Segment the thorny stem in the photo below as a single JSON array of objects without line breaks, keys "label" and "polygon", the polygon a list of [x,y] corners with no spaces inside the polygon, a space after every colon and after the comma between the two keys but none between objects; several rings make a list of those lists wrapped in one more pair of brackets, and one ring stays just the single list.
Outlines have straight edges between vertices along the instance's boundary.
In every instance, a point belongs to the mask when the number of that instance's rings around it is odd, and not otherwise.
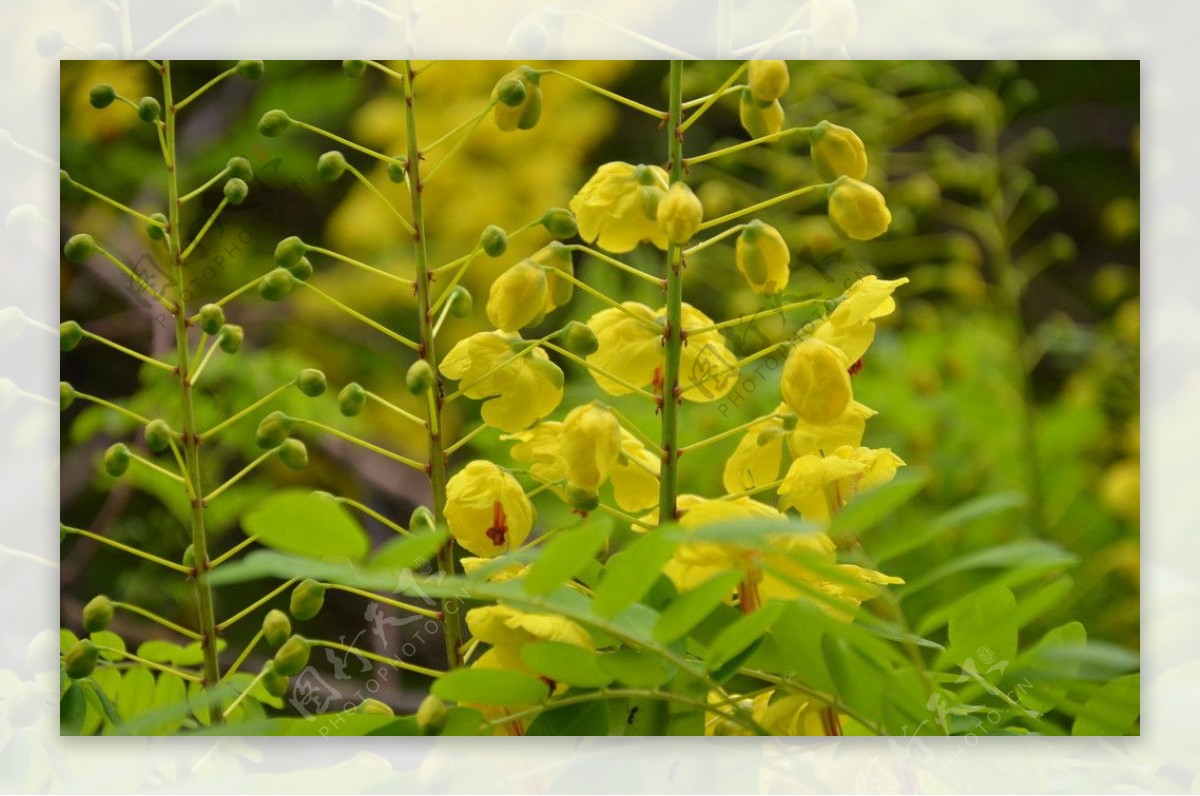
[{"label": "thorny stem", "polygon": [[[444,396],[442,380],[438,368],[430,292],[430,274],[422,193],[424,187],[421,174],[421,155],[416,118],[413,64],[405,60],[403,82],[406,118],[407,150],[406,167],[412,214],[414,256],[415,260],[420,338],[418,353],[427,363],[435,378],[426,394],[428,403],[426,430],[429,464],[427,470],[430,479],[435,527],[443,526],[446,501],[447,475],[447,457],[444,449],[442,416]],[[448,668],[453,669],[463,666],[461,647],[463,636],[462,611],[452,607],[449,611],[443,600],[443,626]],[[455,560],[453,543],[449,541],[437,552],[440,572],[450,576],[455,574]],[[469,129],[459,143],[470,135]],[[453,154],[453,148],[441,162]]]},{"label": "thorny stem", "polygon": [[[176,306],[174,312],[181,401],[181,439],[186,469],[185,476],[190,485],[192,495],[202,494],[199,442],[195,419],[189,361],[188,325],[185,303],[183,249],[180,232],[178,177],[178,163],[176,155],[176,122],[177,108],[173,99],[170,62],[164,59],[161,70],[164,98],[166,167],[168,192],[168,232],[169,250],[173,260],[175,299]],[[203,657],[203,685],[211,691],[219,685],[220,677],[212,591],[209,581],[209,561],[206,536],[204,507],[201,501],[193,497],[191,501],[191,533],[195,567],[193,582],[197,606],[201,648]],[[211,702],[207,710],[211,724],[220,723],[222,716]]]},{"label": "thorny stem", "polygon": [[[683,341],[682,316],[682,246],[671,242],[667,248],[666,265],[666,302],[667,324],[663,336],[665,346],[662,393],[660,397],[662,414],[661,445],[663,458],[660,474],[659,524],[663,525],[674,521],[678,494],[678,415],[680,388],[680,370]],[[669,112],[667,126],[670,180],[672,184],[681,181],[683,164],[681,119],[682,111],[682,61],[674,60],[670,64]],[[703,105],[697,114],[704,110]]]}]

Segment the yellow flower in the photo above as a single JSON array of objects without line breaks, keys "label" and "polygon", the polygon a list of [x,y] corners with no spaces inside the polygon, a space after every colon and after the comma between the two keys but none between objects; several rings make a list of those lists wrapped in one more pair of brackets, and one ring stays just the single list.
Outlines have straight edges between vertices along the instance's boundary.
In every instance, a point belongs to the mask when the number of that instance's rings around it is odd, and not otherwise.
[{"label": "yellow flower", "polygon": [[875,411],[856,401],[851,401],[844,412],[836,419],[827,424],[814,424],[798,420],[796,427],[788,436],[789,447],[793,456],[829,453],[843,446],[858,447],[861,443],[867,420],[875,415]]},{"label": "yellow flower", "polygon": [[686,184],[678,182],[671,186],[658,206],[656,218],[669,242],[677,244],[687,243],[699,229],[703,218],[703,209],[700,201]]},{"label": "yellow flower", "polygon": [[533,507],[516,479],[493,463],[482,460],[474,460],[447,482],[445,517],[451,534],[462,547],[477,556],[490,558],[519,547],[527,537],[533,525]]},{"label": "yellow flower", "polygon": [[777,99],[764,102],[756,100],[750,88],[742,90],[739,109],[739,118],[743,127],[752,137],[757,138],[776,133],[782,129],[784,121],[784,112],[781,104]]},{"label": "yellow flower", "polygon": [[561,401],[563,393],[563,374],[538,347],[521,356],[515,356],[529,344],[518,336],[511,336],[502,331],[479,332],[458,342],[438,366],[445,377],[459,381],[464,394],[473,399],[487,399],[480,410],[487,425],[509,432],[518,431],[551,412]]},{"label": "yellow flower", "polygon": [[562,425],[560,442],[568,483],[593,493],[606,481],[617,458],[620,454],[622,443],[620,423],[609,409],[600,404],[593,402],[573,409],[565,418]]},{"label": "yellow flower", "polygon": [[[586,361],[636,388],[643,388],[661,379],[665,358],[662,333],[637,320],[644,319],[662,328],[667,320],[665,308],[656,312],[638,302],[623,302],[622,309],[612,308],[594,314],[586,323],[597,336],[598,348]],[[733,388],[737,376],[736,359],[728,349],[719,330],[692,331],[713,325],[709,317],[685,303],[682,308],[683,330],[689,333],[681,353],[680,382],[682,398],[703,402],[720,399]],[[611,395],[623,395],[632,391],[629,386],[593,370],[597,384]]]},{"label": "yellow flower", "polygon": [[754,98],[762,102],[768,102],[781,98],[786,92],[789,86],[790,78],[786,61],[780,60],[751,60],[748,65],[748,72],[747,83]]},{"label": "yellow flower", "polygon": [[889,449],[842,446],[824,456],[809,454],[798,456],[792,463],[778,491],[781,497],[780,505],[782,509],[795,508],[804,519],[815,522],[827,522],[831,517],[831,509],[836,510],[857,494],[874,486],[891,480],[904,462]]},{"label": "yellow flower", "polygon": [[493,605],[472,609],[466,613],[466,622],[472,637],[493,647],[518,648],[523,645],[540,641],[553,641],[593,649],[595,644],[587,631],[574,622],[561,616],[530,613],[502,605]]},{"label": "yellow flower", "polygon": [[[697,587],[719,573],[732,570],[746,570],[752,566],[753,557],[750,552],[734,545],[706,542],[683,542],[676,547],[672,559],[664,565],[663,571],[681,593]],[[682,528],[693,529],[717,523],[754,519],[783,519],[783,515],[775,509],[746,497],[729,500],[712,500],[691,496],[685,501],[681,495],[677,506],[681,514],[679,524]]]},{"label": "yellow flower", "polygon": [[[510,562],[493,571],[487,576],[486,581],[494,583],[504,583],[524,576],[529,566],[515,562]],[[465,574],[469,576],[494,563],[492,559],[477,557],[462,557],[459,561]]]},{"label": "yellow flower", "polygon": [[771,483],[777,479],[782,459],[783,443],[787,433],[784,429],[783,418],[771,415],[753,424],[742,438],[726,463],[723,474],[723,484],[726,491],[732,494],[747,491]]},{"label": "yellow flower", "polygon": [[831,185],[828,192],[828,217],[835,228],[848,237],[858,240],[869,240],[884,234],[891,222],[891,214],[882,195],[877,189],[856,179],[844,176],[836,179]]},{"label": "yellow flower", "polygon": [[538,323],[542,320],[549,297],[549,288],[544,270],[528,258],[519,262],[504,272],[492,283],[486,308],[487,317],[494,326],[506,332],[514,332],[524,327]]},{"label": "yellow flower", "polygon": [[590,242],[594,241],[601,247],[615,253],[631,251],[643,240],[648,240],[664,251],[667,246],[667,237],[657,221],[657,210],[670,177],[658,166],[636,166],[622,162],[611,162],[601,166],[570,201],[569,206],[577,221],[580,237]]},{"label": "yellow flower", "polygon": [[848,371],[850,363],[843,351],[817,338],[809,338],[794,346],[784,365],[780,386],[784,402],[801,420],[815,424],[828,424],[841,416],[852,399],[852,391]]},{"label": "yellow flower", "polygon": [[738,237],[735,252],[736,263],[752,290],[757,293],[775,294],[781,292],[789,282],[791,255],[785,242],[777,229],[758,220],[751,221]]},{"label": "yellow flower", "polygon": [[909,278],[893,280],[881,280],[872,274],[855,282],[846,293],[844,299],[815,331],[813,336],[842,350],[849,362],[853,363],[861,359],[874,339],[876,328],[872,320],[891,314],[897,308],[892,294],[896,288],[907,283]]},{"label": "yellow flower", "polygon": [[614,498],[621,509],[631,512],[640,511],[656,504],[659,498],[659,475],[661,464],[660,458],[654,455],[631,433],[622,428],[622,443],[621,452],[609,475],[613,488]]},{"label": "yellow flower", "polygon": [[826,182],[832,182],[842,175],[858,180],[864,179],[867,173],[868,163],[864,145],[860,138],[852,130],[823,120],[810,131],[810,156],[816,172],[820,179]]},{"label": "yellow flower", "polygon": [[[738,704],[763,729],[776,736],[823,736],[827,734],[823,716],[827,705],[802,694],[792,694],[776,689],[758,695],[752,699],[741,699]],[[710,712],[706,721],[706,736],[748,736],[753,734],[750,730]],[[709,692],[709,702],[718,704],[725,701],[718,692]]]}]

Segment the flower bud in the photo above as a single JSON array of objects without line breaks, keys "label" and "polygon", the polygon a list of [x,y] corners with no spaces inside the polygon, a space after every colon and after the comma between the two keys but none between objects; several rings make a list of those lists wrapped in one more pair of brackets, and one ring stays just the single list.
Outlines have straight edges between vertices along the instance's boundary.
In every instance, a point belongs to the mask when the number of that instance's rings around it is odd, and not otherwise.
[{"label": "flower bud", "polygon": [[866,176],[868,164],[864,146],[860,138],[850,129],[821,120],[810,132],[810,156],[815,170],[820,179],[830,183],[843,175],[860,181]]},{"label": "flower bud", "polygon": [[497,84],[492,93],[492,98],[497,101],[493,113],[496,124],[502,131],[525,130],[533,128],[540,118],[542,107],[542,96],[539,74],[527,66],[522,66],[504,76]]},{"label": "flower bud", "polygon": [[357,416],[361,412],[366,400],[366,392],[362,386],[353,382],[346,385],[338,394],[339,409],[342,415],[349,417]]},{"label": "flower bud", "polygon": [[504,77],[495,87],[497,99],[506,106],[515,108],[520,106],[526,100],[528,93],[524,82],[516,77]]},{"label": "flower bud", "polygon": [[73,350],[83,338],[83,331],[80,325],[74,321],[68,321],[60,323],[60,350],[64,352]]},{"label": "flower bud", "polygon": [[365,699],[355,707],[354,712],[358,714],[388,716],[395,716],[394,712],[390,706],[379,700],[371,698]]},{"label": "flower bud", "polygon": [[64,667],[68,676],[73,679],[79,679],[89,676],[94,670],[99,657],[99,649],[92,641],[85,639],[76,641],[64,657]]},{"label": "flower bud", "polygon": [[117,96],[115,89],[111,84],[105,83],[101,83],[93,87],[89,92],[89,99],[90,103],[94,108],[101,109],[106,108],[114,102]]},{"label": "flower bud", "polygon": [[311,262],[305,257],[301,257],[297,262],[287,267],[287,269],[292,275],[296,279],[300,281],[307,281],[312,275],[314,270]]},{"label": "flower bud", "polygon": [[131,459],[131,455],[127,446],[122,443],[116,443],[108,448],[105,453],[103,460],[104,469],[109,476],[116,478],[124,474],[128,468]]},{"label": "flower bud", "polygon": [[418,506],[413,512],[410,517],[409,524],[409,530],[411,534],[416,534],[432,532],[435,528],[435,522],[434,517],[430,509],[425,506]]},{"label": "flower bud", "polygon": [[828,425],[841,416],[853,397],[848,373],[849,363],[841,350],[817,338],[809,338],[794,346],[784,364],[780,385],[783,400],[800,419],[813,424]]},{"label": "flower bud", "polygon": [[142,98],[139,102],[137,108],[137,113],[140,119],[146,123],[152,123],[158,120],[161,116],[161,106],[157,99],[148,96]]},{"label": "flower bud", "polygon": [[386,169],[389,179],[396,183],[404,183],[407,175],[407,161],[405,157],[401,156],[396,156],[393,160],[389,162]]},{"label": "flower bud", "polygon": [[534,253],[529,259],[544,268],[549,292],[546,311],[563,306],[570,302],[574,288],[574,282],[570,279],[574,274],[574,264],[571,249],[558,241],[551,241],[548,245]]},{"label": "flower bud", "polygon": [[239,205],[248,197],[248,186],[246,182],[239,178],[231,178],[225,182],[223,189],[224,196],[231,205]]},{"label": "flower bud", "polygon": [[144,434],[147,445],[153,452],[160,452],[166,450],[169,445],[172,438],[171,430],[167,423],[161,419],[155,419],[150,421],[145,427]]},{"label": "flower bud", "polygon": [[421,702],[416,713],[416,722],[423,735],[439,735],[445,725],[447,712],[444,702],[437,696],[430,694]]},{"label": "flower bud", "polygon": [[735,257],[737,266],[754,292],[761,294],[777,294],[787,286],[790,275],[789,269],[791,256],[785,241],[775,228],[756,220],[749,223],[739,236],[736,244]]},{"label": "flower bud", "polygon": [[891,223],[891,214],[882,195],[874,187],[849,177],[840,177],[830,185],[828,193],[828,216],[835,229],[846,236],[858,240],[869,240],[883,234]]},{"label": "flower bud", "polygon": [[270,670],[262,675],[262,684],[267,693],[278,698],[283,698],[287,693],[287,689],[291,679],[275,670],[273,662],[268,661],[264,668],[270,667]]},{"label": "flower bud", "polygon": [[276,265],[286,268],[294,266],[306,255],[308,248],[298,236],[290,236],[280,241],[275,250],[273,259]]},{"label": "flower bud", "polygon": [[486,255],[493,258],[498,257],[504,254],[507,248],[507,236],[505,231],[501,227],[494,225],[490,225],[485,228],[481,234],[479,245]]},{"label": "flower bud", "polygon": [[264,70],[264,63],[260,60],[242,60],[237,63],[235,67],[235,73],[241,77],[250,80],[257,80],[262,77]]},{"label": "flower bud", "polygon": [[291,622],[286,613],[278,609],[272,609],[265,616],[262,623],[263,635],[268,644],[273,648],[278,648],[285,642],[292,632]]},{"label": "flower bud", "polygon": [[308,662],[311,651],[311,643],[300,635],[293,635],[286,640],[273,657],[273,672],[286,677],[294,676],[302,672]]},{"label": "flower bud", "polygon": [[525,259],[503,272],[492,284],[486,308],[487,317],[496,328],[510,332],[541,322],[545,313],[549,289],[545,272],[542,267],[529,259]]},{"label": "flower bud", "polygon": [[77,263],[83,263],[95,253],[97,247],[93,237],[87,234],[78,234],[71,237],[64,246],[64,253],[68,260]]},{"label": "flower bud", "polygon": [[366,60],[343,60],[343,71],[346,76],[353,79],[357,79],[364,74],[366,67]]},{"label": "flower bud", "polygon": [[288,296],[294,287],[294,278],[287,268],[280,267],[274,269],[263,278],[258,287],[258,293],[262,298],[272,301],[279,301]]},{"label": "flower bud", "polygon": [[228,177],[241,179],[248,182],[253,179],[253,169],[248,159],[240,156],[235,156],[228,160],[226,166]]},{"label": "flower bud", "polygon": [[66,410],[74,401],[76,397],[76,393],[71,384],[65,381],[60,381],[60,411]]},{"label": "flower bud", "polygon": [[149,218],[158,223],[148,223],[146,229],[148,236],[154,240],[161,240],[165,238],[168,221],[167,217],[161,213],[152,213]]},{"label": "flower bud", "polygon": [[184,566],[191,567],[195,567],[195,552],[193,544],[189,544],[186,548],[181,558],[181,562]]},{"label": "flower bud", "polygon": [[757,138],[776,133],[782,129],[784,118],[784,111],[778,100],[773,100],[763,103],[755,99],[750,89],[746,88],[741,95],[739,109],[739,118],[743,127],[753,138]]},{"label": "flower bud", "polygon": [[223,309],[220,305],[214,304],[207,304],[202,306],[198,314],[198,321],[200,329],[206,334],[211,335],[217,335],[225,323],[225,317]]},{"label": "flower bud", "polygon": [[450,295],[447,299],[450,314],[460,318],[467,317],[471,312],[473,308],[473,296],[465,286],[457,285],[452,290]]},{"label": "flower bud", "polygon": [[322,371],[315,369],[309,368],[301,371],[296,378],[295,383],[299,390],[308,397],[317,397],[323,394],[327,388],[327,384],[325,376]]},{"label": "flower bud", "polygon": [[550,235],[556,239],[563,240],[573,237],[577,234],[578,228],[575,216],[566,208],[552,208],[545,213],[540,222]]},{"label": "flower bud", "polygon": [[703,209],[700,201],[686,184],[679,182],[673,183],[657,207],[656,218],[669,242],[682,245],[692,238],[700,227],[703,216]]},{"label": "flower bud", "polygon": [[261,420],[256,431],[256,442],[261,449],[272,449],[281,445],[287,440],[293,425],[294,421],[281,411],[276,410],[270,413]]},{"label": "flower bud", "polygon": [[338,180],[344,173],[347,165],[344,155],[339,151],[333,150],[324,153],[319,157],[316,168],[318,176],[323,180],[330,182]]},{"label": "flower bud", "polygon": [[325,596],[325,588],[312,578],[304,580],[293,589],[290,599],[289,610],[293,617],[299,620],[307,620],[316,616],[322,608]]},{"label": "flower bud", "polygon": [[218,344],[222,351],[228,354],[235,354],[240,350],[244,336],[244,332],[241,326],[232,324],[225,324],[219,329],[218,338]]},{"label": "flower bud", "polygon": [[306,446],[299,440],[289,438],[284,441],[282,445],[278,448],[277,455],[284,464],[291,469],[296,470],[301,470],[308,466],[308,456]]},{"label": "flower bud", "polygon": [[751,93],[756,100],[763,103],[768,103],[782,97],[789,87],[790,77],[786,61],[780,60],[756,60],[749,62],[747,82]]},{"label": "flower bud", "polygon": [[258,125],[258,129],[261,134],[267,137],[276,137],[282,134],[291,124],[291,119],[283,110],[275,109],[267,112],[261,117]]},{"label": "flower bud", "polygon": [[82,623],[84,630],[91,634],[105,630],[110,624],[114,614],[114,607],[112,602],[106,595],[97,595],[85,605],[82,614]]},{"label": "flower bud", "polygon": [[596,352],[599,348],[598,338],[592,328],[578,321],[571,321],[564,327],[562,339],[565,348],[579,356],[587,356]]},{"label": "flower bud", "polygon": [[409,368],[406,374],[406,384],[410,392],[414,395],[423,395],[429,390],[434,382],[434,372],[428,362],[424,359],[417,359]]},{"label": "flower bud", "polygon": [[582,512],[590,512],[596,509],[599,504],[599,497],[596,493],[574,485],[568,485],[565,490],[565,495],[567,502],[571,505],[574,510]]}]

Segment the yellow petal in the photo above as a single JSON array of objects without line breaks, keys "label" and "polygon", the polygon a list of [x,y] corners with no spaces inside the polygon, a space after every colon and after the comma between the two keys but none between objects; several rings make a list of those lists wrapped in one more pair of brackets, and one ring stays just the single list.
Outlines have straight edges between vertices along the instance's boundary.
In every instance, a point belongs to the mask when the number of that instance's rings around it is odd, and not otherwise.
[{"label": "yellow petal", "polygon": [[809,338],[794,346],[785,363],[780,384],[783,399],[800,419],[814,424],[826,424],[834,421],[844,412],[853,397],[848,373],[849,361],[841,350],[819,339]]},{"label": "yellow petal", "polygon": [[726,491],[732,494],[751,490],[777,480],[782,460],[783,443],[785,435],[782,418],[772,417],[753,424],[740,441],[726,463],[723,474],[723,484]]},{"label": "yellow petal", "polygon": [[533,508],[520,485],[513,476],[489,461],[475,460],[448,480],[445,516],[451,535],[464,548],[477,556],[490,558],[519,547],[528,536],[533,524]]}]

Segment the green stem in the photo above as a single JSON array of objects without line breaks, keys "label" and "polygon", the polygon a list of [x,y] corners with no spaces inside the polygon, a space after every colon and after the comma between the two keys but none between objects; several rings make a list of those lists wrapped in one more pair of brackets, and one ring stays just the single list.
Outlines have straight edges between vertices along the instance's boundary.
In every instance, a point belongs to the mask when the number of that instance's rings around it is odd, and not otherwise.
[{"label": "green stem", "polygon": [[[426,431],[429,464],[427,471],[430,479],[435,527],[442,527],[445,520],[447,477],[447,459],[443,444],[443,427],[444,389],[438,366],[430,292],[431,275],[427,250],[422,191],[424,186],[421,174],[421,152],[418,135],[415,103],[414,73],[411,61],[405,61],[403,80],[406,116],[408,185],[415,232],[413,238],[421,345],[417,354],[427,362],[434,377],[434,383],[426,393],[428,403]],[[459,606],[448,609],[447,600],[442,600],[444,636],[448,669],[462,667],[461,643],[463,638],[462,613]],[[438,552],[439,571],[452,577],[456,572],[453,542],[449,541]],[[470,135],[472,127],[466,131],[456,145],[437,165],[443,164]]]},{"label": "green stem", "polygon": [[262,639],[264,635],[264,631],[261,626],[249,643],[244,647],[235,660],[226,671],[223,676],[223,682],[227,682],[240,668]]},{"label": "green stem", "polygon": [[721,432],[715,435],[700,440],[680,448],[680,454],[693,451],[724,440],[748,430],[757,424],[767,422],[782,415],[775,413],[769,415],[756,418],[748,422]]},{"label": "green stem", "polygon": [[310,641],[313,646],[325,647],[351,654],[401,669],[424,675],[433,678],[438,678],[444,676],[445,672],[438,671],[405,661],[376,654],[362,649],[332,641],[314,639]]},{"label": "green stem", "polygon": [[800,188],[763,201],[720,217],[703,222],[700,226],[701,230],[710,228],[761,210],[791,199],[796,198],[815,191],[825,191],[829,187],[824,182]]},{"label": "green stem", "polygon": [[[392,213],[409,234],[413,234],[414,230],[411,224],[401,213],[367,177],[361,172],[348,163],[346,163],[346,170],[350,172],[355,178],[378,198]],[[393,276],[384,272],[388,276]]]},{"label": "green stem", "polygon": [[[203,496],[203,502],[206,506],[230,488],[247,475],[263,462],[272,456],[276,455],[278,449],[271,449],[256,458],[233,476],[208,494]],[[210,561],[210,566],[214,565]]]},{"label": "green stem", "polygon": [[325,582],[321,584],[323,588],[342,591],[425,617],[440,620],[442,616],[440,611],[435,611],[395,600],[372,592],[336,583]]},{"label": "green stem", "polygon": [[678,125],[680,136],[706,112],[719,99],[725,94],[748,68],[748,62],[743,62],[726,80],[718,90],[710,95],[692,115],[682,124],[669,125],[672,129]]},{"label": "green stem", "polygon": [[418,425],[422,426],[426,426],[426,421],[402,408],[388,401],[372,391],[365,391],[366,397],[383,407]]},{"label": "green stem", "polygon": [[178,676],[183,679],[194,682],[202,682],[202,679],[196,675],[146,659],[125,650],[99,645],[96,646],[100,651],[119,655],[127,659],[135,662],[143,666]]},{"label": "green stem", "polygon": [[97,244],[96,251],[111,262],[130,279],[133,284],[153,297],[169,312],[174,312],[177,310],[168,299],[148,284],[136,273],[117,257]]},{"label": "green stem", "polygon": [[123,204],[73,179],[68,174],[65,178],[69,184],[123,212],[140,221],[149,224],[162,228],[162,223]]},{"label": "green stem", "polygon": [[223,178],[229,174],[229,167],[225,166],[220,171],[207,181],[192,191],[180,197],[178,201],[183,204],[200,195]]},{"label": "green stem", "polygon": [[225,562],[250,545],[256,542],[258,537],[251,535],[220,555],[214,558],[210,562],[210,568],[214,568]]},{"label": "green stem", "polygon": [[174,106],[174,111],[177,113],[189,104],[200,97],[207,91],[225,79],[236,73],[236,67],[234,67],[222,72],[199,88],[197,90]]},{"label": "green stem", "polygon": [[751,323],[761,319],[789,312],[797,309],[825,304],[826,300],[818,298],[799,301],[760,311],[707,326],[690,329],[689,336],[707,332],[717,331],[747,323]]},{"label": "green stem", "polygon": [[185,249],[180,256],[181,260],[186,261],[190,254],[194,250],[222,212],[229,203],[228,197],[223,197],[213,212]]},{"label": "green stem", "polygon": [[139,615],[192,640],[200,640],[200,635],[196,632],[183,627],[159,615],[137,605],[118,601],[111,601],[114,607]]},{"label": "green stem", "polygon": [[619,269],[659,287],[664,287],[663,280],[646,273],[634,267],[584,245],[574,244],[565,247],[571,251],[578,251]]},{"label": "green stem", "polygon": [[[678,488],[678,411],[681,399],[680,380],[681,355],[683,342],[682,297],[682,249],[679,244],[669,243],[666,257],[666,302],[667,322],[664,334],[664,358],[662,394],[659,398],[662,418],[661,434],[662,464],[660,472],[659,520],[660,526],[676,519]],[[681,114],[682,92],[682,61],[674,60],[670,64],[669,115],[667,126],[670,178],[672,184],[681,181],[683,167]],[[702,105],[696,116],[706,109]]]},{"label": "green stem", "polygon": [[240,611],[216,625],[217,629],[222,632],[238,621],[244,618],[286,590],[297,582],[299,578],[293,578],[284,582],[263,596]]},{"label": "green stem", "polygon": [[408,466],[423,473],[427,469],[425,465],[417,461],[373,444],[331,426],[312,420],[304,418],[294,418],[295,425],[305,425],[340,438],[346,441]]},{"label": "green stem", "polygon": [[339,502],[352,507],[365,514],[373,518],[398,534],[406,536],[409,535],[409,531],[368,506],[352,499],[340,496],[335,498]]},{"label": "green stem", "polygon": [[64,525],[60,525],[63,531],[84,537],[113,548],[141,558],[147,561],[189,576],[193,573],[194,568],[170,561],[87,530]]},{"label": "green stem", "polygon": [[813,127],[794,127],[763,136],[686,159],[684,164],[688,167],[759,145],[772,142],[796,133],[805,134],[812,132]]},{"label": "green stem", "polygon": [[346,305],[308,282],[300,281],[298,284],[316,293],[341,311],[399,343],[415,351],[419,348],[418,344],[399,334]]},{"label": "green stem", "polygon": [[603,88],[576,76],[554,69],[539,70],[539,75],[552,75],[564,78],[578,85],[614,101],[654,117],[660,120],[666,118],[666,114],[661,111],[638,102]]},{"label": "green stem", "polygon": [[294,386],[294,380],[276,388],[233,415],[207,430],[200,435],[201,440],[206,440],[242,419],[279,395],[290,387]]},{"label": "green stem", "polygon": [[308,123],[292,118],[291,123],[301,128],[317,134],[376,159],[389,165],[396,162],[396,158],[385,155]]},{"label": "green stem", "polygon": [[739,224],[725,230],[720,233],[689,248],[684,251],[684,256],[689,257],[714,245],[724,239],[739,232],[747,226],[746,224]]},{"label": "green stem", "polygon": [[150,419],[128,409],[106,400],[89,394],[76,391],[76,398],[91,402],[117,412],[143,425],[149,424]]},{"label": "green stem", "polygon": [[653,401],[657,400],[655,395],[592,363],[568,350],[550,342],[544,342],[544,347],[557,353],[567,359],[589,370],[613,381],[632,393],[636,394]]}]

